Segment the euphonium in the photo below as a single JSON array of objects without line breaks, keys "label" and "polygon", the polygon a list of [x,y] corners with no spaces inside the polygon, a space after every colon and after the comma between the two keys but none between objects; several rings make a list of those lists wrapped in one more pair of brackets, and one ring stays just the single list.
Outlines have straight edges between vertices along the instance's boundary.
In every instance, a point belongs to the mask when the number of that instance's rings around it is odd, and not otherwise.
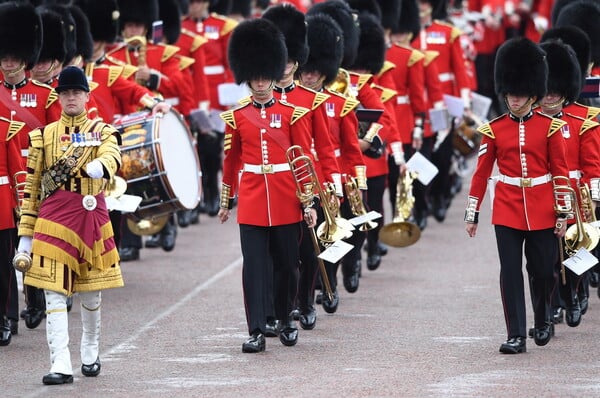
[{"label": "euphonium", "polygon": [[26,183],[25,181],[19,182],[20,175],[26,177],[27,173],[26,171],[22,171],[15,173],[13,177],[14,181],[15,192],[17,203],[15,210],[18,219],[21,215],[21,208],[23,203]]},{"label": "euphonium", "polygon": [[[358,217],[367,214],[362,198],[362,195],[357,185],[355,177],[349,177],[348,181],[344,185],[345,190],[349,203],[353,215]],[[365,221],[359,228],[360,231],[367,231],[376,228],[378,224],[373,221]]]},{"label": "euphonium", "polygon": [[[567,230],[564,238],[565,244],[565,251],[570,255],[575,254],[579,249],[584,248],[589,251],[596,247],[600,239],[600,234],[597,228],[593,227],[589,222],[585,222],[582,213],[583,208],[585,214],[593,214],[593,210],[589,193],[586,185],[580,186],[581,200],[582,200],[581,207],[575,190],[569,184],[569,178],[559,176],[552,179],[556,204],[555,209],[557,212],[575,216],[576,223],[570,226]],[[584,210],[589,208],[589,212]]]},{"label": "euphonium", "polygon": [[393,247],[404,247],[409,246],[417,242],[420,238],[420,230],[418,226],[411,222],[407,221],[411,214],[415,199],[412,193],[412,185],[413,181],[416,177],[416,173],[406,171],[404,177],[399,177],[397,184],[397,188],[395,204],[395,213],[392,222],[383,226],[379,233],[379,237],[382,242]]}]

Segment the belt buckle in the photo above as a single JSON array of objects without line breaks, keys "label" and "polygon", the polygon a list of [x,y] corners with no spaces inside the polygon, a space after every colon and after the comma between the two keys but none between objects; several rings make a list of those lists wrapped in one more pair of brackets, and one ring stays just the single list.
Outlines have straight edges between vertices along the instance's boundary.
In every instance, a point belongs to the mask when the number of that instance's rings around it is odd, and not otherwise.
[{"label": "belt buckle", "polygon": [[261,167],[261,173],[264,174],[270,174],[274,173],[273,164],[262,164]]},{"label": "belt buckle", "polygon": [[82,204],[85,210],[92,211],[97,207],[97,201],[95,197],[91,195],[85,195],[82,200]]},{"label": "belt buckle", "polygon": [[532,185],[532,178],[521,178],[520,181],[520,187],[524,188],[525,187],[531,187]]}]

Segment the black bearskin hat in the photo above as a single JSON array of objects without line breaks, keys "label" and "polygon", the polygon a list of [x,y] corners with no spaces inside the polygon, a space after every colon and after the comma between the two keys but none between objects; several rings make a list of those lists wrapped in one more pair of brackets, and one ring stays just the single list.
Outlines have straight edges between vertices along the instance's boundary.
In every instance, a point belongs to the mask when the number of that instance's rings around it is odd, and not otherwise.
[{"label": "black bearskin hat", "polygon": [[571,47],[559,40],[549,40],[540,44],[541,49],[546,52],[546,58],[548,66],[548,70],[547,93],[564,95],[566,102],[572,102],[578,98],[582,85],[581,73],[575,53]]},{"label": "black bearskin hat", "polygon": [[343,32],[335,20],[328,15],[316,13],[307,17],[307,36],[309,48],[309,53],[307,61],[304,65],[299,68],[298,72],[312,72],[317,71],[325,76],[324,85],[327,85],[335,80],[343,57]]},{"label": "black bearskin hat", "polygon": [[281,80],[287,63],[287,52],[283,35],[273,23],[265,19],[260,18],[244,21],[237,25],[231,34],[228,49],[228,59],[230,67],[238,84],[259,78],[269,79],[275,81]]},{"label": "black bearskin hat", "polygon": [[398,21],[401,15],[401,0],[377,0],[381,10],[381,22],[384,29],[394,32],[397,26]]},{"label": "black bearskin hat", "polygon": [[397,29],[392,31],[392,33],[412,33],[412,38],[418,37],[421,27],[420,28],[419,9],[417,0],[402,0],[400,15],[397,26]]},{"label": "black bearskin hat", "polygon": [[65,62],[66,52],[65,32],[62,17],[57,13],[51,10],[42,7],[38,9],[42,20],[42,30],[43,34],[42,47],[37,62],[58,60],[61,64]]},{"label": "black bearskin hat", "polygon": [[163,38],[167,44],[175,44],[179,37],[181,30],[181,13],[176,0],[158,0],[159,6],[159,18],[163,23]]},{"label": "black bearskin hat", "polygon": [[359,14],[365,12],[369,13],[375,16],[379,22],[381,21],[382,15],[382,11],[380,6],[377,0],[345,0],[349,5],[352,9],[359,13]]},{"label": "black bearskin hat", "polygon": [[366,70],[372,74],[378,74],[381,70],[385,61],[386,43],[383,28],[374,15],[364,12],[359,15],[360,33],[359,46],[356,59],[354,63],[350,69],[355,70]]},{"label": "black bearskin hat", "polygon": [[551,26],[555,26],[558,16],[564,7],[573,2],[575,0],[555,0],[551,11]]},{"label": "black bearskin hat", "polygon": [[77,41],[76,22],[73,16],[69,10],[67,6],[56,4],[52,5],[47,5],[46,7],[61,16],[64,32],[65,30],[65,47],[66,49],[65,62],[69,62],[76,56],[77,52]]},{"label": "black bearskin hat", "polygon": [[574,26],[563,26],[565,27],[552,28],[544,32],[541,38],[542,43],[549,40],[558,39],[567,44],[573,49],[577,58],[580,70],[580,73],[583,83],[588,74],[588,71],[591,60],[591,45],[590,40],[585,32]]},{"label": "black bearskin hat", "polygon": [[147,30],[147,36],[151,35],[152,26],[153,22],[159,19],[159,8],[157,0],[118,0],[119,11],[120,13],[119,25],[120,32],[124,29],[125,24],[129,22],[143,24]]},{"label": "black bearskin hat", "polygon": [[429,0],[428,2],[431,4],[432,8],[432,19],[439,20],[447,20],[448,18],[448,1],[446,0]]},{"label": "black bearskin hat", "polygon": [[190,1],[188,0],[177,0],[178,5],[182,15],[187,15],[189,12],[189,5]]},{"label": "black bearskin hat", "polygon": [[343,31],[344,49],[344,55],[341,66],[345,68],[351,67],[357,55],[359,40],[359,29],[356,16],[353,13],[348,4],[340,0],[328,0],[321,3],[317,3],[308,10],[307,15],[313,15],[317,13],[324,13],[330,16],[336,21]]},{"label": "black bearskin hat", "polygon": [[229,14],[232,15],[239,15],[245,19],[250,17],[252,13],[252,6],[250,0],[236,0],[232,2]]},{"label": "black bearskin hat", "polygon": [[230,13],[232,9],[232,0],[210,0],[209,11],[212,13],[216,13],[221,15],[228,16]]},{"label": "black bearskin hat", "polygon": [[545,52],[536,44],[527,38],[521,37],[517,37],[504,42],[499,48],[497,54],[494,69],[494,78],[496,94],[503,97],[509,94],[521,96],[534,96],[540,99],[546,95],[546,85],[548,73],[548,66],[545,57]]},{"label": "black bearskin hat", "polygon": [[555,27],[572,26],[577,26],[587,34],[591,42],[591,59],[594,64],[600,64],[600,43],[597,38],[600,38],[600,4],[587,0],[578,0],[566,5],[560,12],[556,21]]},{"label": "black bearskin hat", "polygon": [[42,22],[40,16],[31,4],[4,3],[0,5],[0,58],[11,56],[22,60],[26,65],[26,69],[31,69],[37,61],[42,45]]},{"label": "black bearskin hat", "polygon": [[[93,39],[90,30],[90,24],[86,16],[80,8],[76,6],[70,6],[68,9],[72,16],[75,22],[76,42],[76,56],[81,56],[85,61],[90,61],[93,55],[94,47]],[[67,57],[67,62],[70,60]]]},{"label": "black bearskin hat", "polygon": [[119,21],[119,8],[116,0],[104,0],[100,1],[94,0],[79,0],[76,4],[80,7],[87,17],[90,25],[90,31],[94,41],[112,43],[116,41],[118,35]]},{"label": "black bearskin hat", "polygon": [[288,60],[296,61],[300,66],[306,62],[308,55],[307,31],[305,17],[303,13],[296,9],[293,5],[285,4],[269,7],[261,17],[269,20],[275,24],[284,35],[287,49]]}]

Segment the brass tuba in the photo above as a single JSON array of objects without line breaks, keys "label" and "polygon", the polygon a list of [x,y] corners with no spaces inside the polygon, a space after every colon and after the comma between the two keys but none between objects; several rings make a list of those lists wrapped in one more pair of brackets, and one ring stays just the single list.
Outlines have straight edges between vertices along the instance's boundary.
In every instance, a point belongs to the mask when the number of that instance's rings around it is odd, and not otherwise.
[{"label": "brass tuba", "polygon": [[412,185],[417,173],[406,171],[404,177],[399,177],[397,184],[397,190],[395,204],[395,213],[392,222],[383,226],[379,233],[379,239],[384,243],[390,246],[397,247],[404,247],[409,246],[417,242],[420,238],[421,231],[417,225],[411,222],[407,221],[411,214],[415,199],[412,193]]},{"label": "brass tuba", "polygon": [[17,203],[15,210],[18,219],[21,215],[21,210],[24,198],[26,182],[19,182],[20,176],[27,176],[27,171],[20,171],[15,173],[13,177],[14,181],[14,186]]},{"label": "brass tuba", "polygon": [[[353,215],[358,217],[367,214],[363,201],[361,192],[358,188],[356,180],[354,177],[349,177],[348,181],[344,185],[345,190],[349,203]],[[360,231],[367,231],[373,229],[377,227],[378,223],[371,221],[365,221],[359,228]]]},{"label": "brass tuba", "polygon": [[575,254],[579,249],[584,248],[589,251],[596,247],[600,239],[600,232],[588,222],[585,222],[582,213],[582,209],[584,209],[584,214],[593,214],[593,210],[589,191],[585,184],[579,187],[582,200],[581,206],[578,200],[576,191],[569,185],[569,177],[557,176],[552,179],[556,204],[554,209],[559,213],[563,213],[571,215],[575,217],[576,223],[570,226],[567,230],[564,238],[565,244],[565,251],[570,255]]}]

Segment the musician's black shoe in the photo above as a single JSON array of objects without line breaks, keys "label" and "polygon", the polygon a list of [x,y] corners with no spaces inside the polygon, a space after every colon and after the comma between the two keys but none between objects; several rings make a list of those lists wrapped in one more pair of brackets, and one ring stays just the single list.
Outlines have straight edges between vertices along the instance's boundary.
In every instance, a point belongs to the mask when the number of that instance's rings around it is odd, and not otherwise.
[{"label": "musician's black shoe", "polygon": [[372,254],[367,257],[367,268],[372,271],[377,269],[381,263],[381,256],[378,254]]},{"label": "musician's black shoe", "polygon": [[290,315],[291,316],[293,320],[298,321],[300,318],[301,313],[299,308],[297,308],[293,310]]},{"label": "musician's black shoe", "polygon": [[445,220],[447,212],[447,200],[443,198],[439,198],[439,199],[434,200],[433,212],[432,212],[434,217],[438,222],[442,222]]},{"label": "musician's black shoe", "polygon": [[562,307],[557,307],[553,309],[553,314],[552,321],[554,324],[558,324],[563,322],[564,318],[564,314],[563,309]]},{"label": "musician's black shoe", "polygon": [[242,352],[247,353],[256,353],[260,352],[265,351],[266,343],[265,337],[262,333],[258,332],[254,332],[249,339],[244,342],[242,346]]},{"label": "musician's black shoe", "polygon": [[190,224],[195,225],[200,223],[200,220],[199,215],[200,217],[199,204],[198,206],[190,211]]},{"label": "musician's black shoe", "polygon": [[281,324],[280,320],[268,319],[265,327],[265,331],[264,335],[267,337],[276,337],[279,335],[281,328]]},{"label": "musician's black shoe", "polygon": [[591,287],[596,288],[599,286],[599,276],[598,272],[592,271],[590,273],[589,283]]},{"label": "musician's black shoe", "polygon": [[43,377],[43,384],[48,385],[53,385],[68,384],[73,383],[73,376],[59,373],[49,373]]},{"label": "musician's black shoe", "polygon": [[[355,262],[352,270],[343,272],[343,283],[345,288],[349,293],[353,293],[357,291],[359,286],[359,272],[361,265],[361,261],[360,259]],[[346,263],[343,265],[347,267]],[[344,271],[344,267],[342,270]]]},{"label": "musician's black shoe", "polygon": [[301,312],[300,318],[299,319],[302,329],[307,330],[313,330],[316,324],[317,313],[314,307],[310,306],[307,310]]},{"label": "musician's black shoe", "polygon": [[333,290],[332,295],[333,296],[331,300],[328,297],[326,293],[322,293],[322,305],[324,309],[327,313],[335,313],[339,304],[339,296],[337,290]]},{"label": "musician's black shoe", "polygon": [[279,334],[279,338],[282,344],[289,346],[293,346],[297,343],[298,337],[298,330],[295,324],[292,320],[289,320],[282,328]]},{"label": "musician's black shoe", "polygon": [[98,357],[95,362],[92,364],[88,365],[82,364],[81,368],[81,372],[84,376],[89,377],[95,377],[99,375],[101,370],[101,363]]},{"label": "musician's black shoe", "polygon": [[33,307],[28,307],[27,312],[25,316],[25,321],[26,327],[30,329],[34,329],[38,327],[45,316],[45,311],[41,309]]},{"label": "musician's black shoe", "polygon": [[67,312],[70,312],[72,308],[73,302],[73,298],[71,295],[69,298],[68,296],[66,300]]},{"label": "musician's black shoe", "polygon": [[379,242],[377,242],[376,251],[377,249],[377,254],[384,256],[388,253],[388,247],[383,244]]},{"label": "musician's black shoe", "polygon": [[152,235],[146,239],[145,243],[145,247],[148,248],[156,248],[161,247],[162,243],[162,237],[160,233],[159,233]]},{"label": "musician's black shoe", "polygon": [[0,346],[6,346],[10,344],[12,335],[11,330],[10,321],[6,316],[2,316],[1,318],[0,316]]},{"label": "musician's black shoe", "polygon": [[209,202],[207,210],[208,215],[212,217],[214,217],[218,214],[219,208],[219,198],[217,197]]},{"label": "musician's black shoe", "polygon": [[177,231],[176,226],[168,223],[165,227],[161,233],[161,246],[164,251],[169,252],[173,250],[175,246],[176,242]]},{"label": "musician's black shoe", "polygon": [[119,253],[120,261],[123,262],[139,260],[140,256],[139,253],[139,249],[135,247],[123,247],[119,249]]},{"label": "musician's black shoe", "polygon": [[587,296],[584,295],[579,298],[580,303],[581,315],[587,314],[586,313],[588,309],[589,301]]},{"label": "musician's black shoe", "polygon": [[567,305],[566,312],[566,317],[565,315],[567,325],[571,327],[576,327],[580,324],[581,320],[581,311],[579,302],[576,298],[570,305]]},{"label": "musician's black shoe", "polygon": [[181,211],[177,211],[177,217],[178,225],[183,228],[187,227],[190,225],[191,221],[191,211],[193,210],[179,210]]},{"label": "musician's black shoe", "polygon": [[534,341],[537,346],[542,346],[546,345],[554,334],[554,325],[549,321],[547,324],[539,328],[534,328]]},{"label": "musician's black shoe", "polygon": [[526,353],[526,338],[518,336],[520,337],[515,337],[508,339],[505,343],[501,344],[499,351],[505,354],[509,354]]},{"label": "musician's black shoe", "polygon": [[419,228],[422,232],[427,226],[427,219],[428,215],[426,210],[415,210],[414,217],[414,222]]},{"label": "musician's black shoe", "polygon": [[11,335],[18,335],[18,320],[12,319],[8,319],[8,320],[10,324]]},{"label": "musician's black shoe", "polygon": [[323,295],[324,294],[320,292],[321,293],[317,293],[315,300],[315,303],[319,305],[322,304]]}]

